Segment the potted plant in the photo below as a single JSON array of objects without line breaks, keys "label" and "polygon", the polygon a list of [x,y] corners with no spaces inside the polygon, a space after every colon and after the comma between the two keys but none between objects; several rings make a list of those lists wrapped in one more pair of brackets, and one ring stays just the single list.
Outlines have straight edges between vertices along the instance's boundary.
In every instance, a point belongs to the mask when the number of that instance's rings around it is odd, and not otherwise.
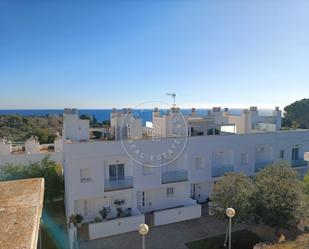
[{"label": "potted plant", "polygon": [[122,217],[123,213],[123,211],[121,207],[118,207],[117,210],[117,218],[118,218]]},{"label": "potted plant", "polygon": [[94,220],[95,224],[96,223],[103,221],[98,217],[95,217]]},{"label": "potted plant", "polygon": [[83,220],[84,220],[84,218],[81,214],[77,214],[75,217],[76,223],[77,223],[77,227],[80,228]]},{"label": "potted plant", "polygon": [[70,216],[69,221],[69,227],[72,228],[72,226],[76,226],[77,225],[76,221],[76,217],[74,214]]},{"label": "potted plant", "polygon": [[115,200],[113,204],[117,207],[118,207],[124,204],[126,202],[123,200]]},{"label": "potted plant", "polygon": [[102,210],[99,211],[100,214],[103,220],[105,220],[106,219],[108,215],[111,211],[110,207],[105,207],[103,206]]}]

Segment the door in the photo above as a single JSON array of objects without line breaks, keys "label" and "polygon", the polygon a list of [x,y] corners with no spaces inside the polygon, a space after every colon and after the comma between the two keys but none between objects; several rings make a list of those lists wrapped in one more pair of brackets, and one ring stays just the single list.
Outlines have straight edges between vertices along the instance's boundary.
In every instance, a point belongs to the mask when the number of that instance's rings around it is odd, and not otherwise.
[{"label": "door", "polygon": [[191,184],[191,198],[195,200],[196,200],[196,185],[195,184]]}]

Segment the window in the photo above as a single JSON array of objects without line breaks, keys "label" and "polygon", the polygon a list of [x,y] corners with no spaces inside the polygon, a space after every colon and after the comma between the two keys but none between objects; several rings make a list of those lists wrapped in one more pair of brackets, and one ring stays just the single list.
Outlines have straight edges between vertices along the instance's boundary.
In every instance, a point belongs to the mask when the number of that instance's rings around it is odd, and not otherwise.
[{"label": "window", "polygon": [[122,180],[124,179],[124,164],[111,164],[113,165],[109,165],[109,178],[111,181]]},{"label": "window", "polygon": [[84,169],[80,169],[80,182],[90,182],[92,181],[91,174],[91,169],[89,168],[82,168]]},{"label": "window", "polygon": [[247,165],[248,163],[248,153],[241,153],[241,164],[243,165]]},{"label": "window", "polygon": [[296,148],[292,148],[292,160],[299,160],[299,148],[295,147]]},{"label": "window", "polygon": [[169,197],[173,197],[174,195],[174,188],[172,187],[170,187],[166,189],[166,196]]},{"label": "window", "polygon": [[279,157],[279,158],[284,159],[284,150],[280,150]]},{"label": "window", "polygon": [[203,159],[200,157],[196,157],[195,160],[195,167],[196,169],[200,169],[204,168],[203,165]]}]

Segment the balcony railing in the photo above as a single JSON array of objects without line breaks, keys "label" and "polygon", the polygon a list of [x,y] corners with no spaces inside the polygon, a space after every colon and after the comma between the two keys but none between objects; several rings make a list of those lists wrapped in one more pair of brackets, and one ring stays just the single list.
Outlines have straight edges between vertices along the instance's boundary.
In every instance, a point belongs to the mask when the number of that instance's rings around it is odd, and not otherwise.
[{"label": "balcony railing", "polygon": [[105,192],[119,190],[131,188],[133,188],[133,176],[127,176],[122,179],[113,180],[107,179],[105,179],[104,186],[104,190]]},{"label": "balcony railing", "polygon": [[234,167],[230,165],[228,166],[216,166],[212,168],[212,177],[219,177],[224,175],[225,173],[232,172],[234,171]]},{"label": "balcony railing", "polygon": [[294,167],[298,167],[307,166],[307,162],[305,160],[301,159],[297,160],[292,160],[291,162],[291,166]]},{"label": "balcony railing", "polygon": [[255,163],[255,172],[259,171],[263,169],[267,166],[272,164],[274,162],[270,161],[265,161],[267,162],[259,162]]},{"label": "balcony railing", "polygon": [[179,182],[183,181],[187,181],[188,179],[188,177],[187,170],[177,170],[173,171],[170,171],[162,172],[162,182],[163,184],[168,183]]}]

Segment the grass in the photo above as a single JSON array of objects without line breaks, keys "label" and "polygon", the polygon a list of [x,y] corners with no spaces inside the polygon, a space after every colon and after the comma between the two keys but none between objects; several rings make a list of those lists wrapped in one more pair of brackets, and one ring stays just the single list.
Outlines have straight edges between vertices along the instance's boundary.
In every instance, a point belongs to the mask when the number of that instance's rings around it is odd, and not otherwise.
[{"label": "grass", "polygon": [[[248,249],[253,248],[254,245],[261,241],[261,238],[259,237],[255,234],[247,230],[241,230],[232,233],[232,248],[235,249]],[[224,247],[225,234],[217,236],[208,238],[187,243],[186,242],[186,246],[190,249],[225,249],[228,247]]]},{"label": "grass", "polygon": [[55,201],[57,202],[52,202],[45,205],[43,212],[43,216],[42,239],[42,248],[47,249],[68,249],[67,240],[66,221],[64,207],[64,201]]}]

